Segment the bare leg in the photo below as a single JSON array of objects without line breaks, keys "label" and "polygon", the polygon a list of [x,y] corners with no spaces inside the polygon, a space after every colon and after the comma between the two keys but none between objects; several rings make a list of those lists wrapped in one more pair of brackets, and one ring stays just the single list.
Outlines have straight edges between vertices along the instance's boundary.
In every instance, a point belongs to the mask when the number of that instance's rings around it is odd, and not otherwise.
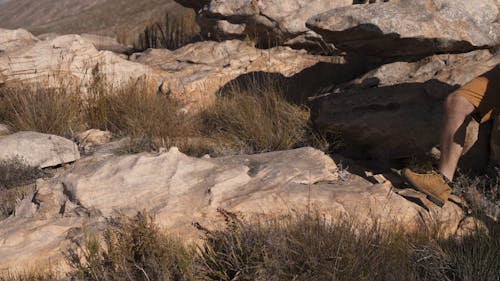
[{"label": "bare leg", "polygon": [[464,121],[475,109],[473,105],[465,98],[459,94],[455,93],[451,93],[447,98],[444,105],[444,115],[440,141],[441,155],[439,167],[440,172],[450,180],[452,180],[460,157],[462,153],[465,139],[465,128]]}]

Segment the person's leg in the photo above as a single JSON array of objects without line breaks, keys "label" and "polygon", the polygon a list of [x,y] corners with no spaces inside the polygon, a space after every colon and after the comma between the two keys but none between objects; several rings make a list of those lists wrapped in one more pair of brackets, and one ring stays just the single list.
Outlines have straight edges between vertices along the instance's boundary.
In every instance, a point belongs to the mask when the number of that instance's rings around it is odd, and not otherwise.
[{"label": "person's leg", "polygon": [[444,108],[443,125],[441,131],[440,145],[441,155],[439,166],[439,171],[451,181],[453,178],[459,159],[462,154],[465,137],[465,133],[466,127],[464,123],[466,119],[475,109],[474,105],[463,96],[455,92],[448,96],[444,104]]}]

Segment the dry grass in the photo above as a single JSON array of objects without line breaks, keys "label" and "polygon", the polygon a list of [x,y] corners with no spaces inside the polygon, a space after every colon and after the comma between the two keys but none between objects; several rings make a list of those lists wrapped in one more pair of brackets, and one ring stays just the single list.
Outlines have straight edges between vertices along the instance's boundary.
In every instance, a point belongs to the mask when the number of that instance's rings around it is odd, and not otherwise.
[{"label": "dry grass", "polygon": [[[319,215],[305,215],[301,217],[291,217],[257,223],[248,223],[239,219],[231,212],[221,211],[226,220],[226,226],[218,230],[208,230],[198,225],[204,239],[197,252],[185,246],[158,228],[147,214],[141,213],[131,219],[121,216],[109,220],[110,226],[105,232],[101,243],[93,236],[88,237],[79,252],[71,250],[67,256],[73,270],[69,277],[73,280],[255,280],[306,280],[321,281],[325,280],[408,281],[496,281],[500,270],[498,255],[500,248],[500,224],[489,224],[489,235],[477,229],[474,235],[460,239],[443,239],[435,234],[424,233],[406,234],[396,227],[392,232],[382,231],[376,227],[365,229],[356,228],[349,220],[340,220],[331,224]],[[4,281],[19,280],[53,280],[49,277],[37,279],[18,279],[11,277],[0,280]]]},{"label": "dry grass", "polygon": [[200,112],[186,114],[181,112],[181,105],[167,97],[156,94],[146,82],[127,85],[119,89],[111,89],[106,86],[105,78],[94,72],[94,81],[87,96],[64,87],[57,89],[44,89],[23,87],[15,89],[0,88],[0,123],[7,123],[14,131],[27,130],[55,134],[71,138],[76,132],[92,128],[109,130],[117,137],[130,137],[131,141],[125,151],[131,153],[146,151],[155,151],[162,147],[178,146],[182,152],[198,156],[205,154],[220,155],[261,152],[288,149],[303,146],[324,146],[325,140],[313,132],[309,120],[309,110],[305,107],[286,101],[280,81],[251,81],[252,87],[241,87],[236,84],[220,95],[214,106]]},{"label": "dry grass", "polygon": [[134,46],[136,50],[144,50],[150,48],[157,48],[176,49],[194,41],[199,35],[200,28],[196,23],[194,14],[185,14],[181,16],[173,14],[166,13],[163,18],[147,25],[139,36],[138,41]]},{"label": "dry grass", "polygon": [[38,272],[34,271],[32,272],[28,272],[20,274],[9,274],[5,276],[0,276],[0,281],[53,281],[58,280],[55,274],[51,272]]},{"label": "dry grass", "polygon": [[111,130],[116,136],[131,136],[131,142],[128,148],[128,152],[135,152],[156,150],[160,147],[178,146],[183,151],[191,151],[189,139],[199,137],[199,118],[194,115],[188,115],[181,113],[179,105],[166,97],[158,95],[149,91],[146,84],[121,88],[114,93],[100,92],[93,94],[85,108],[85,114],[87,122],[87,127]]},{"label": "dry grass", "polygon": [[13,131],[25,131],[29,130],[71,137],[73,133],[81,129],[81,120],[80,109],[81,103],[79,93],[64,88],[56,89],[48,89],[35,86],[30,87],[8,88],[0,88],[0,122],[5,122]]},{"label": "dry grass", "polygon": [[341,221],[331,224],[319,216],[305,216],[301,218],[288,219],[260,224],[246,224],[230,214],[226,216],[228,223],[225,229],[217,231],[206,231],[206,242],[201,249],[197,264],[198,268],[197,274],[204,280],[371,280],[387,281],[392,280],[496,280],[500,271],[500,262],[497,255],[500,249],[499,224],[491,225],[489,235],[479,231],[474,235],[459,241],[452,239],[442,240],[439,236],[423,234],[405,234],[397,229],[392,232],[382,232],[376,228],[361,230],[357,229],[348,221]]},{"label": "dry grass", "polygon": [[138,213],[135,217],[131,218],[120,216],[109,221],[109,226],[104,235],[104,242],[102,246],[96,237],[88,238],[82,250],[83,255],[78,254],[77,251],[70,251],[67,256],[69,264],[74,269],[70,276],[74,280],[93,280],[97,281],[118,280],[142,280],[146,281],[155,280],[161,281],[174,280],[195,280],[193,274],[193,259],[194,251],[184,247],[179,240],[167,235],[156,226],[152,218],[145,213]]},{"label": "dry grass", "polygon": [[206,110],[203,114],[204,131],[220,144],[219,149],[223,154],[228,152],[232,154],[247,153],[255,153],[288,149],[311,143],[307,140],[311,131],[309,120],[309,112],[308,108],[288,102],[278,81],[260,81],[254,80],[247,83],[252,87],[243,87],[238,84],[232,84],[226,91],[221,93],[214,106]]},{"label": "dry grass", "polygon": [[13,213],[17,201],[23,198],[34,191],[34,186],[32,185],[36,179],[47,176],[49,174],[36,168],[28,166],[20,159],[11,159],[9,160],[0,160],[0,220],[9,216]]}]

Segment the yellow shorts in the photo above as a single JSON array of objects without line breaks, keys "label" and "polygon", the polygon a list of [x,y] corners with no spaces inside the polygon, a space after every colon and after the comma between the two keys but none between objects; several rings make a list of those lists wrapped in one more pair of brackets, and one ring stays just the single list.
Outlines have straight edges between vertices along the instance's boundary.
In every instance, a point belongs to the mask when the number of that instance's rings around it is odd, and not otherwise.
[{"label": "yellow shorts", "polygon": [[500,66],[498,66],[467,83],[454,92],[457,93],[465,97],[468,101],[472,103],[476,109],[473,116],[477,121],[482,123],[488,120],[493,116],[498,115],[500,110]]}]

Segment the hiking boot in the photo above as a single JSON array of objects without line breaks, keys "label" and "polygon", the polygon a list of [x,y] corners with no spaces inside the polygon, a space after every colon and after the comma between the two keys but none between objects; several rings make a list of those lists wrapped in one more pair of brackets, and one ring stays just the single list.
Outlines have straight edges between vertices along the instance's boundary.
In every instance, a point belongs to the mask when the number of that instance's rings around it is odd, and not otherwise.
[{"label": "hiking boot", "polygon": [[438,173],[422,174],[415,173],[409,169],[404,169],[402,173],[403,178],[412,186],[419,191],[423,193],[428,196],[429,200],[431,201],[441,208],[448,199],[451,194],[452,190],[448,184],[449,180],[448,180],[442,175]]}]

